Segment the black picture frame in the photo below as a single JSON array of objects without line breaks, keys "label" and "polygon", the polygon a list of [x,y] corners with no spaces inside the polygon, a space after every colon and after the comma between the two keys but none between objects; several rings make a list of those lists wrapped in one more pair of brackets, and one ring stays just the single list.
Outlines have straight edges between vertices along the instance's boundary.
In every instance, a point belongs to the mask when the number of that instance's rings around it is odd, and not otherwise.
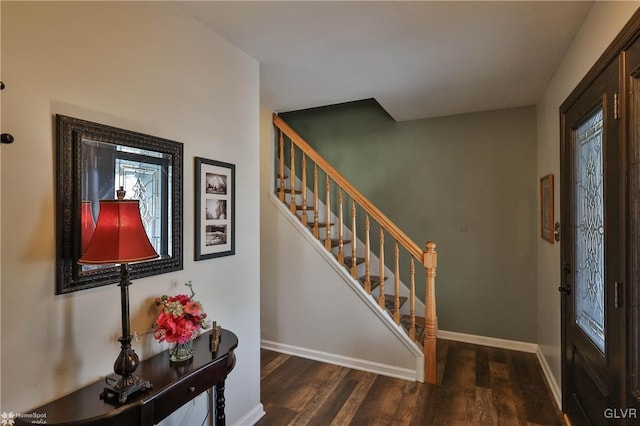
[{"label": "black picture frame", "polygon": [[195,239],[195,260],[197,261],[226,256],[235,255],[235,165],[228,163],[195,156],[195,227],[194,231]]},{"label": "black picture frame", "polygon": [[[86,266],[78,264],[83,248],[82,234],[83,196],[83,181],[88,176],[97,174],[101,176],[99,163],[110,165],[114,157],[126,157],[130,160],[159,165],[167,176],[163,185],[165,193],[163,209],[162,238],[167,240],[163,244],[159,259],[130,264],[130,277],[134,279],[183,269],[183,143],[62,115],[55,115],[56,137],[56,295],[120,282],[120,271],[116,265]],[[111,190],[115,191],[113,177],[95,180],[94,175],[92,186],[107,186],[103,194]],[[88,152],[98,146],[108,147],[109,154],[103,162],[103,153]],[[114,198],[114,192],[101,198]],[[140,154],[128,154],[131,149]],[[87,157],[85,150],[92,156]]]}]

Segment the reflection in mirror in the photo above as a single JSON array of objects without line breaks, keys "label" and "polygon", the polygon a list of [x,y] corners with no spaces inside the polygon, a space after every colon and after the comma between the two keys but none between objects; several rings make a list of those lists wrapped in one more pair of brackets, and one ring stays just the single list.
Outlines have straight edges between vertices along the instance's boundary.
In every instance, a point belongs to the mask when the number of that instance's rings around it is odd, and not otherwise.
[{"label": "reflection in mirror", "polygon": [[150,136],[63,116],[57,116],[58,169],[57,176],[58,280],[55,288],[58,294],[118,281],[118,273],[114,265],[78,265],[77,261],[90,241],[99,213],[99,200],[104,199],[116,199],[116,189],[123,187],[126,192],[125,199],[139,199],[140,212],[149,239],[160,257],[156,260],[131,265],[132,278],[157,274],[182,268],[182,144]]},{"label": "reflection in mirror", "polygon": [[[155,250],[162,257],[171,257],[171,221],[168,208],[171,204],[171,167],[169,154],[90,140],[82,139],[82,162],[83,166],[81,198],[88,217],[87,222],[96,221],[99,213],[99,199],[116,199],[116,190],[121,187],[126,191],[125,199],[139,199],[140,212],[147,235]],[[84,216],[82,236],[83,241],[91,236],[91,226],[84,227]],[[82,268],[96,268],[91,265],[83,265]]]},{"label": "reflection in mirror", "polygon": [[81,221],[82,253],[84,253],[90,242],[96,227],[96,221],[93,214],[92,209],[92,201],[82,201],[81,212]]}]

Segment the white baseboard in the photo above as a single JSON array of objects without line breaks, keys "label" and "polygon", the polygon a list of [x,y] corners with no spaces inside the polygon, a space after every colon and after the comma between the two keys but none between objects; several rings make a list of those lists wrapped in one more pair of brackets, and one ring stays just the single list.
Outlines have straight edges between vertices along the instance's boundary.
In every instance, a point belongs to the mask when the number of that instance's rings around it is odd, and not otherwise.
[{"label": "white baseboard", "polygon": [[550,367],[546,359],[539,346],[536,354],[542,370],[544,376],[559,410],[562,410],[562,395],[561,388],[555,378],[551,371]]},{"label": "white baseboard", "polygon": [[523,342],[490,337],[480,336],[442,330],[438,330],[437,337],[442,339],[487,346],[531,353],[537,353],[538,349],[538,345],[534,343]]},{"label": "white baseboard", "polygon": [[370,372],[381,375],[405,380],[414,381],[418,380],[418,371],[384,364],[343,356],[305,348],[298,347],[271,341],[261,340],[261,347],[268,350],[314,360],[330,364],[337,365],[358,370]]},{"label": "white baseboard", "polygon": [[264,408],[262,404],[258,404],[250,411],[237,421],[233,426],[250,426],[254,425],[266,414]]}]

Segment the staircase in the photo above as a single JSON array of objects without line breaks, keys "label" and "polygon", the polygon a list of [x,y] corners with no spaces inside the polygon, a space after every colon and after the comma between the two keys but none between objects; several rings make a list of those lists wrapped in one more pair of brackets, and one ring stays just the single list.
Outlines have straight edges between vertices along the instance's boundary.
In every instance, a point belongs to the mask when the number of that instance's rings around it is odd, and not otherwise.
[{"label": "staircase", "polygon": [[[424,351],[424,380],[429,383],[436,383],[436,316],[435,281],[437,262],[436,243],[427,241],[424,251],[395,225],[275,113],[272,120],[276,133],[275,195],[313,236],[320,241],[337,263],[347,269],[355,283],[374,299],[379,309],[388,314],[388,319],[403,329],[409,339],[414,340]],[[416,295],[416,264],[423,267],[425,272],[424,313],[416,311],[416,304],[421,304]]]}]

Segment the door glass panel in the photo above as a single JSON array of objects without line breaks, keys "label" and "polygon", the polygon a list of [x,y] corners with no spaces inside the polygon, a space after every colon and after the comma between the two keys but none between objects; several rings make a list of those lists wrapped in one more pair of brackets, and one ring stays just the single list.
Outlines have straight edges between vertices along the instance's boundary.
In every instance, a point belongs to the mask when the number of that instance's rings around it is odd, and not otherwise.
[{"label": "door glass panel", "polygon": [[576,261],[575,286],[575,320],[577,324],[597,347],[604,353],[605,345],[604,320],[605,316],[604,283],[604,240],[603,157],[602,149],[603,135],[603,110],[600,108],[575,130],[575,154],[576,162],[574,171],[575,185],[576,226],[575,233],[576,237],[575,256]]}]

